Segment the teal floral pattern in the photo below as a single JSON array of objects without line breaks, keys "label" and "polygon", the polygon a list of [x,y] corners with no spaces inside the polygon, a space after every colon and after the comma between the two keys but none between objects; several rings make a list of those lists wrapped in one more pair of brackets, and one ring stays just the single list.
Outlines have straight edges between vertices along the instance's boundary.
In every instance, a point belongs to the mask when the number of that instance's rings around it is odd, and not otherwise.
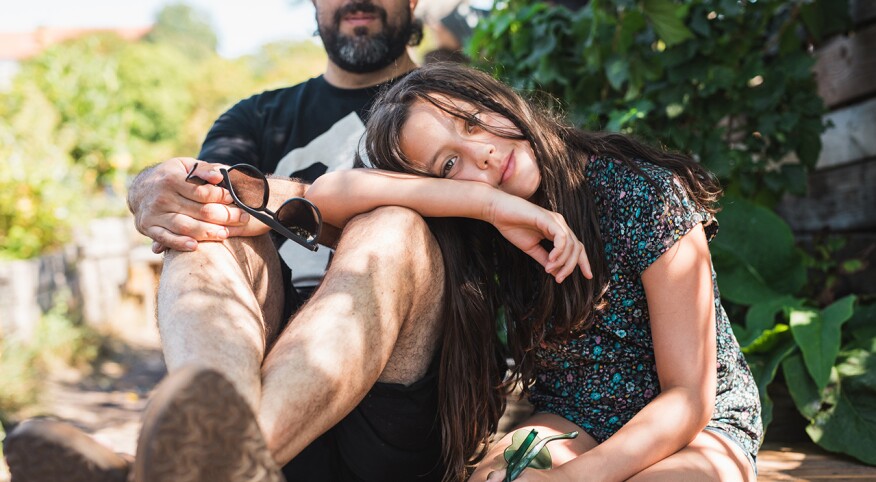
[{"label": "teal floral pattern", "polygon": [[[709,242],[716,235],[718,226],[713,216],[699,208],[689,199],[670,171],[646,162],[638,162],[639,173],[620,162],[607,158],[592,158],[586,168],[586,175],[595,199],[610,277],[610,286],[607,295],[608,307],[599,314],[593,325],[569,342],[554,346],[543,345],[535,350],[537,374],[530,398],[537,411],[557,414],[575,423],[600,442],[609,438],[660,392],[647,305],[640,274],[679,239],[698,224],[703,223]],[[717,388],[714,413],[709,425],[727,432],[736,438],[751,454],[756,455],[763,435],[758,391],[721,303],[713,269],[712,276],[715,298],[717,337]],[[650,183],[642,174],[647,175],[655,184]]]}]

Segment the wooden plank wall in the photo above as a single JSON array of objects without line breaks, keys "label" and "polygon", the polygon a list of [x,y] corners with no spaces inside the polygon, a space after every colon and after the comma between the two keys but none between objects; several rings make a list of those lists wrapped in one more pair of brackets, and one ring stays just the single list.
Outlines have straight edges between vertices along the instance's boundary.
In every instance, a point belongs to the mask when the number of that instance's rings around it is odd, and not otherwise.
[{"label": "wooden plank wall", "polygon": [[876,0],[850,0],[850,11],[854,25],[853,31],[827,40],[817,50],[815,71],[820,93],[829,111],[825,118],[833,124],[822,136],[823,147],[816,172],[810,176],[807,195],[803,197],[786,197],[777,208],[801,240],[809,241],[824,233],[840,233],[848,236],[849,244],[839,255],[863,258],[867,264],[866,270],[846,280],[839,290],[855,292],[859,294],[876,294]]}]

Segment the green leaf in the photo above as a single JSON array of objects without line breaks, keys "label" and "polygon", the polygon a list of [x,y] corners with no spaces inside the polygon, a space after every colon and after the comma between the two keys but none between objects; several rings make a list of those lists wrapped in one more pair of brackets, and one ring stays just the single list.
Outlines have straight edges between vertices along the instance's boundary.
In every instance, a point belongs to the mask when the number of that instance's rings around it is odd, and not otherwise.
[{"label": "green leaf", "polygon": [[857,297],[854,295],[847,295],[824,308],[821,313],[826,323],[840,326],[851,318],[854,313],[854,308]]},{"label": "green leaf", "polygon": [[763,331],[747,346],[742,350],[746,354],[769,353],[773,351],[774,347],[788,340],[792,339],[789,326],[785,324],[778,324],[774,327]]},{"label": "green leaf", "polygon": [[813,441],[826,450],[848,454],[870,465],[876,465],[876,388],[876,337],[866,347],[854,349],[844,353],[837,367],[840,383],[839,394],[833,407],[820,413],[806,430]]},{"label": "green leaf", "polygon": [[853,339],[860,341],[868,340],[876,338],[876,303],[869,303],[871,304],[857,306],[853,315],[848,321],[846,327],[847,331],[851,333]]},{"label": "green leaf", "polygon": [[785,381],[792,399],[799,412],[810,421],[814,419],[818,413],[821,406],[821,399],[820,392],[806,369],[802,356],[799,354],[795,354],[785,359],[782,363],[782,368]]},{"label": "green leaf", "polygon": [[610,85],[616,90],[621,91],[625,82],[629,79],[629,70],[627,60],[617,57],[611,57],[606,62],[605,67],[606,75]]},{"label": "green leaf", "polygon": [[813,378],[819,390],[823,390],[827,384],[840,347],[841,335],[840,329],[843,323],[852,316],[855,297],[850,295],[835,302],[820,312],[810,309],[792,309],[790,315],[790,325],[793,336],[801,350],[806,367]]},{"label": "green leaf", "polygon": [[779,366],[784,359],[792,354],[797,348],[792,338],[788,335],[782,343],[773,350],[767,353],[755,354],[750,355],[746,353],[746,358],[759,391],[762,408],[762,415],[763,425],[765,429],[771,421],[773,404],[768,395],[767,389],[769,385],[773,380]]},{"label": "green leaf", "polygon": [[636,35],[646,26],[646,22],[644,16],[639,12],[635,10],[631,10],[625,12],[619,25],[620,30],[619,34],[617,50],[618,54],[625,54],[634,43]]},{"label": "green leaf", "polygon": [[645,16],[651,21],[659,37],[670,47],[694,37],[692,33],[685,25],[683,20],[687,13],[688,6],[674,3],[672,0],[645,0],[643,6]]},{"label": "green leaf", "polygon": [[[803,166],[799,164],[782,165],[781,172],[784,186],[786,187],[789,193],[800,196],[805,195],[807,191],[808,175]],[[820,153],[820,140],[818,150]]]},{"label": "green leaf", "polygon": [[797,292],[805,284],[807,275],[792,233],[786,222],[773,212],[738,196],[728,194],[723,201],[723,210],[717,215],[721,228],[718,235],[712,243],[713,259],[722,296],[734,302],[747,305],[764,302]]},{"label": "green leaf", "polygon": [[781,312],[788,311],[792,308],[798,308],[802,307],[804,301],[800,299],[790,296],[783,296],[758,303],[751,306],[746,314],[745,327],[745,337],[738,337],[738,341],[742,347],[747,347],[765,331],[772,328],[776,325],[776,315]]}]

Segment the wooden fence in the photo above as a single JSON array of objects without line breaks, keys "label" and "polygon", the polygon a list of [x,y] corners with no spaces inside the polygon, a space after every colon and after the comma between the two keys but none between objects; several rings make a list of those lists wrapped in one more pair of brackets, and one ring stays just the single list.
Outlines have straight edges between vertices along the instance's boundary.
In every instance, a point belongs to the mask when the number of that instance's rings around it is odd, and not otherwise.
[{"label": "wooden fence", "polygon": [[31,260],[0,262],[0,337],[14,336],[25,340],[30,339],[41,316],[63,299],[58,296],[69,295],[66,301],[68,307],[81,316],[85,323],[97,328],[108,327],[121,320],[114,320],[124,297],[137,296],[147,316],[151,315],[154,304],[154,271],[160,263],[160,256],[152,254],[148,247],[142,243],[143,239],[134,229],[132,219],[126,217],[95,219],[76,235],[74,242],[60,251]]}]

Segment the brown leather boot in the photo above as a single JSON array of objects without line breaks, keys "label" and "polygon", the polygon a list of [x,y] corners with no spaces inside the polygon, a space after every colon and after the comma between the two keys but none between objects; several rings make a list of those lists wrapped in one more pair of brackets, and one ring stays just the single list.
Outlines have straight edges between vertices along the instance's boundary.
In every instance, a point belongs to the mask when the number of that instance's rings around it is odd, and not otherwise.
[{"label": "brown leather boot", "polygon": [[22,422],[6,438],[3,449],[6,460],[9,466],[12,482],[53,482],[58,481],[81,482],[125,482],[130,468],[129,460],[97,442],[93,438],[71,425],[57,421],[38,419]]},{"label": "brown leather boot", "polygon": [[173,372],[156,389],[145,411],[133,470],[134,482],[285,482],[268,449],[255,416],[246,402],[230,382],[217,372],[203,367],[189,366]]}]

